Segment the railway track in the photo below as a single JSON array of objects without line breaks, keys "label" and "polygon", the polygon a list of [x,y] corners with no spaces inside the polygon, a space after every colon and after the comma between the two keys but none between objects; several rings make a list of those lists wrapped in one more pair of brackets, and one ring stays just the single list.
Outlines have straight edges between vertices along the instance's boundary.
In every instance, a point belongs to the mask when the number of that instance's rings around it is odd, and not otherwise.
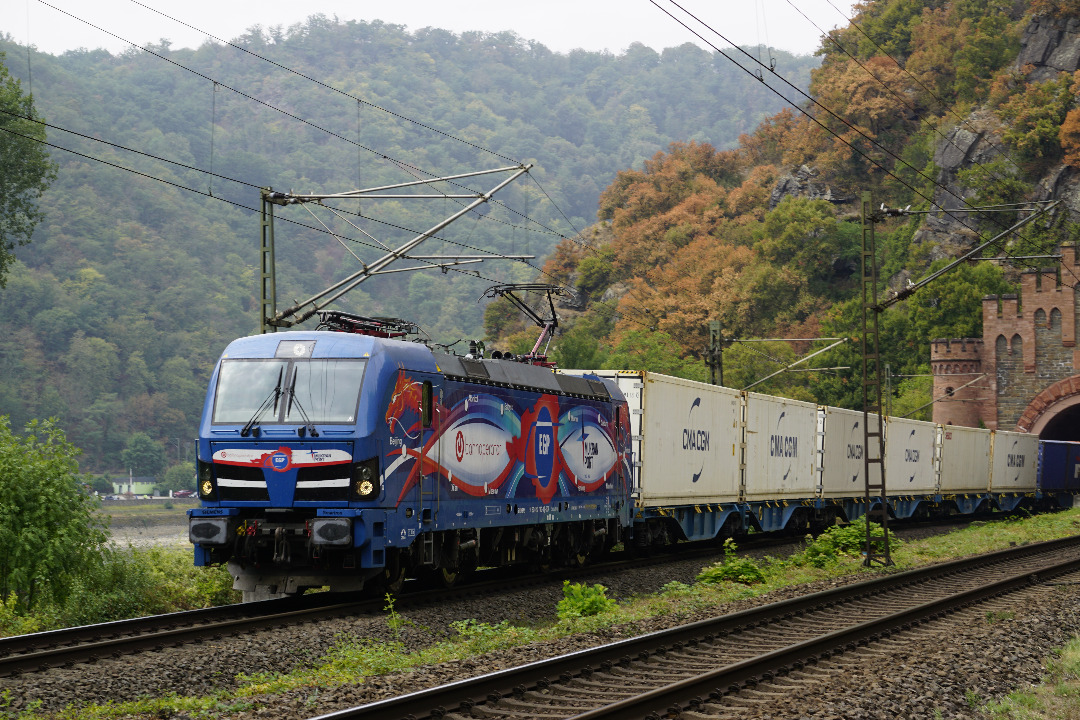
[{"label": "railway track", "polygon": [[818,674],[826,679],[837,672],[829,663],[846,654],[883,642],[892,643],[927,624],[994,599],[1073,572],[1080,576],[1080,536],[1026,546],[885,577],[615,643],[323,716],[318,720],[369,720],[499,718],[571,718],[585,720],[736,717],[755,694],[781,692],[783,686],[806,688]]},{"label": "railway track", "polygon": [[[157,651],[172,647],[267,629],[343,616],[378,615],[384,611],[385,599],[323,593],[303,596],[224,606],[4,638],[0,638],[0,677],[23,675],[149,651]],[[719,556],[722,551],[714,544],[703,544],[689,552],[645,558],[614,557],[611,561],[574,569],[563,569],[543,575],[511,575],[502,570],[476,573],[475,581],[450,589],[424,589],[419,582],[409,581],[404,592],[395,599],[395,606],[398,611],[446,602],[450,599],[503,592],[509,589],[534,586],[603,573],[614,573],[651,564],[658,565],[670,561]]]}]

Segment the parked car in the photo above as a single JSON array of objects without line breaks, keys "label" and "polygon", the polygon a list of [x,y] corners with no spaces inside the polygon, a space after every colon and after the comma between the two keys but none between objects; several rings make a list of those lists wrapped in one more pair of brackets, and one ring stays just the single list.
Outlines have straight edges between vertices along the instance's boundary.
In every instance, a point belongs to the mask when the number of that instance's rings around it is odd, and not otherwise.
[{"label": "parked car", "polygon": [[174,498],[187,498],[192,497],[196,494],[194,490],[180,490],[174,492],[173,495]]}]

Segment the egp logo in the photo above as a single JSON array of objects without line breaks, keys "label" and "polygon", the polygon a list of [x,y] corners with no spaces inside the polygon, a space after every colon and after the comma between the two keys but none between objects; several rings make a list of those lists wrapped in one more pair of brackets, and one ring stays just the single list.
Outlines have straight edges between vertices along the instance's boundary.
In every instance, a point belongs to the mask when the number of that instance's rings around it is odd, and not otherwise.
[{"label": "egp logo", "polygon": [[289,454],[280,451],[273,454],[270,459],[272,469],[276,471],[283,471],[289,468],[291,459]]},{"label": "egp logo", "polygon": [[465,443],[462,431],[459,430],[456,435],[455,442],[455,452],[456,458],[459,463],[463,460],[465,448]]}]

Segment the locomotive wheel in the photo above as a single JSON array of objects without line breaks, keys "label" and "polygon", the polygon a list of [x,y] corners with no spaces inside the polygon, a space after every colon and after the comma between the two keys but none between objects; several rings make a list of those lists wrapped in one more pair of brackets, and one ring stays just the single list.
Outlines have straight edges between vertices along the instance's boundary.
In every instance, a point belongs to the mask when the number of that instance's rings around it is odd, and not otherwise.
[{"label": "locomotive wheel", "polygon": [[387,562],[384,568],[382,578],[382,585],[386,592],[393,594],[399,593],[403,587],[406,577],[406,573],[405,568],[398,553],[395,552],[388,555]]},{"label": "locomotive wheel", "polygon": [[563,546],[561,550],[563,557],[563,562],[567,567],[576,568],[583,567],[586,561],[588,553],[583,549],[582,532],[578,527],[570,526],[562,538]]},{"label": "locomotive wheel", "polygon": [[440,582],[443,587],[448,589],[455,586],[461,574],[456,570],[451,570],[445,567],[437,570],[436,573],[436,579]]}]

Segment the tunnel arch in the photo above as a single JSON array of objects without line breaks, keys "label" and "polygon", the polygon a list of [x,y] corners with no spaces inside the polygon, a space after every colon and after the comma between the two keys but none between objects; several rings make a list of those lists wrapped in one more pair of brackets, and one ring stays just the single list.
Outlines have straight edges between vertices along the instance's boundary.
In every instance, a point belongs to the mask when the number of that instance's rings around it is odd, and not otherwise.
[{"label": "tunnel arch", "polygon": [[1050,385],[1035,397],[1021,415],[1017,425],[1017,430],[1039,435],[1041,439],[1080,441],[1080,376],[1074,376]]}]

